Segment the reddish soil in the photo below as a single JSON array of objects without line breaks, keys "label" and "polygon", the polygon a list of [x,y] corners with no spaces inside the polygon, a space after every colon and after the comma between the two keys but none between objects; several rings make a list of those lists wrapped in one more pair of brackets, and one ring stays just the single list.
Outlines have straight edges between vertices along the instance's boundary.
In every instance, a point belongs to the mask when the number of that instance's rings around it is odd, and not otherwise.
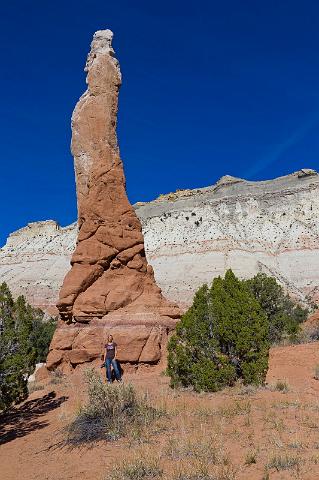
[{"label": "reddish soil", "polygon": [[[172,391],[168,385],[168,378],[161,374],[160,369],[146,370],[124,375],[124,381],[133,383],[138,391],[148,391],[153,404],[164,405],[168,413],[156,427],[132,437],[112,443],[101,442],[89,448],[68,448],[60,444],[64,437],[61,430],[85,398],[85,387],[80,369],[60,384],[52,384],[52,380],[47,381],[43,389],[32,393],[27,401],[1,420],[0,429],[0,480],[15,480],[21,478],[25,480],[100,480],[109,478],[110,467],[123,464],[123,459],[138,458],[144,451],[144,457],[159,456],[165,479],[176,478],[178,472],[195,472],[203,464],[207,465],[219,480],[290,479],[314,480],[319,478],[319,381],[314,379],[314,369],[319,363],[319,342],[295,346],[272,348],[270,358],[270,366],[267,378],[268,388],[249,389],[239,386],[214,394],[196,394],[190,391]],[[274,389],[279,380],[288,391],[282,392]]]}]

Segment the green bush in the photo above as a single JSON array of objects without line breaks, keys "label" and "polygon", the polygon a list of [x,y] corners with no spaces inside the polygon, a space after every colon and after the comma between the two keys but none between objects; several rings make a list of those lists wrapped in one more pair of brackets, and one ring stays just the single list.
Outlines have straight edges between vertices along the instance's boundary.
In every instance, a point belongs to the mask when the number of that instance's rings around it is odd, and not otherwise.
[{"label": "green bush", "polygon": [[291,341],[295,341],[300,333],[300,324],[308,318],[309,311],[292,301],[273,277],[269,277],[262,273],[260,273],[245,282],[249,289],[261,306],[267,316],[269,324],[269,340],[271,344],[278,343],[286,337]]},{"label": "green bush", "polygon": [[48,349],[55,327],[56,323],[51,319],[44,321],[44,312],[29,305],[23,296],[18,297],[15,302],[8,287],[4,282],[0,286],[0,410],[8,407],[13,403],[23,400],[28,395],[27,384],[27,378],[33,372],[36,363],[45,361]]},{"label": "green bush", "polygon": [[263,382],[266,374],[268,365],[269,335],[268,320],[266,315],[245,282],[239,280],[229,269],[224,278],[219,277],[214,279],[210,288],[206,285],[200,288],[195,295],[193,304],[177,325],[176,332],[169,341],[168,350],[168,373],[171,378],[171,386],[192,386],[198,391],[216,391],[226,386],[231,385],[240,377],[246,384],[259,384]]}]

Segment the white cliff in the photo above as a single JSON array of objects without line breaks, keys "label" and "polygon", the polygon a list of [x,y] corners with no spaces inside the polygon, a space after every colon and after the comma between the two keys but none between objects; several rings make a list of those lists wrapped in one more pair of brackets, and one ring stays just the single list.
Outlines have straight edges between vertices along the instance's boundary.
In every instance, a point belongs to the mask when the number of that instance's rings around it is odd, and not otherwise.
[{"label": "white cliff", "polygon": [[71,255],[74,250],[77,232],[76,223],[66,227],[60,227],[54,220],[30,223],[25,227],[10,234],[4,247],[0,249],[0,282],[6,282],[10,287],[14,296],[25,295],[29,302],[34,305],[43,308],[52,314],[57,312],[55,306],[59,290],[66,272],[69,268]]},{"label": "white cliff", "polygon": [[[226,176],[213,186],[192,190],[186,190],[162,196],[152,202],[135,204],[136,212],[142,222],[146,253],[149,262],[154,268],[156,280],[166,297],[184,306],[189,305],[197,288],[205,282],[210,283],[213,277],[223,274],[230,267],[238,276],[248,278],[261,271],[274,276],[292,294],[304,302],[307,297],[319,300],[319,175],[312,170],[305,169],[293,174],[268,181],[252,182]],[[34,223],[10,235],[6,244],[0,251],[0,281],[6,281],[12,289],[15,295],[24,294],[32,303],[43,307],[54,306],[65,274],[69,267],[69,260],[74,247],[77,232],[75,224],[62,228],[52,221]]]}]

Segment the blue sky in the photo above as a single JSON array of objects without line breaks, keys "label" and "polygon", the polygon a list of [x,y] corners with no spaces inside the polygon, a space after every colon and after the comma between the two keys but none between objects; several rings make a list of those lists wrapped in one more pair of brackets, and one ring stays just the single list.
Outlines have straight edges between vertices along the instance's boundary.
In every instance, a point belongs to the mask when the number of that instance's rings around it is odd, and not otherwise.
[{"label": "blue sky", "polygon": [[94,30],[109,28],[114,31],[114,48],[121,65],[123,84],[121,89],[118,131],[121,154],[125,167],[128,194],[131,201],[150,200],[162,193],[212,184],[222,175],[229,174],[253,180],[273,178],[305,167],[319,169],[319,28],[319,3],[315,1],[233,1],[123,1],[91,0],[19,1],[12,0],[1,4],[0,32],[1,66],[0,138],[1,142],[0,199],[0,246],[9,233],[31,221],[56,218],[63,226],[76,220],[76,207],[73,162],[70,152],[70,117],[76,101],[86,88],[83,68]]}]

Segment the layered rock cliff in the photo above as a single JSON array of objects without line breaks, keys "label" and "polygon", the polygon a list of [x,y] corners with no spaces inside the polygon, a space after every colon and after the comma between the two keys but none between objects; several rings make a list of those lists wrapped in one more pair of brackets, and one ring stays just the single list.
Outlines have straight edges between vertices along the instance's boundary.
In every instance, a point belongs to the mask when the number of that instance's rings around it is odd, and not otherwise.
[{"label": "layered rock cliff", "polygon": [[268,181],[252,182],[228,176],[222,177],[215,185],[202,189],[182,191],[162,196],[156,201],[137,205],[137,213],[141,220],[145,239],[145,245],[149,261],[154,267],[156,279],[167,298],[177,301],[181,305],[188,305],[196,289],[205,282],[210,282],[213,277],[224,274],[227,269],[231,267],[237,276],[249,278],[259,272],[274,276],[290,294],[303,303],[307,303],[309,299],[318,300],[319,286],[319,176],[314,170],[303,169],[293,174]]},{"label": "layered rock cliff", "polygon": [[75,247],[77,228],[75,223],[66,227],[60,227],[55,221],[31,222],[25,227],[14,232],[9,236],[5,245],[0,250],[0,282],[7,282],[14,296],[24,295],[31,304],[41,308],[53,315],[57,314],[56,304],[63,279],[70,266],[70,259]]},{"label": "layered rock cliff", "polygon": [[[231,268],[241,277],[249,277],[260,271],[275,276],[291,294],[302,300],[307,296],[315,300],[319,300],[319,175],[310,170],[302,170],[293,174],[269,181],[251,182],[226,176],[214,185],[201,189],[181,191],[165,195],[149,203],[138,203],[135,208],[142,224],[147,259],[154,269],[156,281],[166,296],[183,306],[189,305],[196,288],[204,282],[210,282],[215,275],[223,275],[227,268]],[[0,249],[0,279],[8,283],[15,295],[24,294],[31,303],[53,310],[74,249],[77,233],[76,223],[62,229],[53,221],[32,223],[10,235],[5,246]]]}]

